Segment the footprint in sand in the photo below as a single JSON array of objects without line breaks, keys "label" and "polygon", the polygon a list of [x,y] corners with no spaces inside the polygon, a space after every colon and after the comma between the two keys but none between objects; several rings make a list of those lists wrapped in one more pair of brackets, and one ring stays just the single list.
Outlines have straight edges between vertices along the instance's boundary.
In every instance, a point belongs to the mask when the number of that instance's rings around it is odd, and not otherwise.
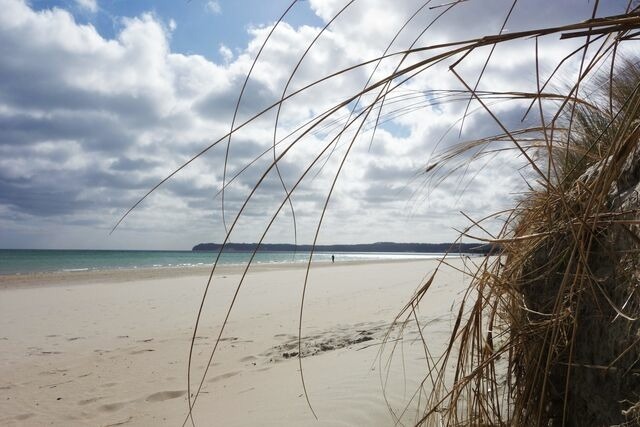
[{"label": "footprint in sand", "polygon": [[141,349],[143,350],[139,350],[131,352],[129,353],[133,355],[140,354],[147,352],[151,352],[156,351],[153,349]]},{"label": "footprint in sand", "polygon": [[118,402],[114,403],[104,404],[97,409],[102,412],[113,412],[117,411],[121,409],[125,406],[125,402]]},{"label": "footprint in sand", "polygon": [[282,333],[274,335],[274,338],[278,339],[282,339],[285,338],[290,340],[295,339],[297,340],[297,335],[288,334],[284,333]]},{"label": "footprint in sand", "polygon": [[50,370],[39,372],[39,375],[43,376],[44,375],[53,375],[62,374],[64,377],[68,371],[67,369],[52,369]]},{"label": "footprint in sand", "polygon": [[119,384],[115,382],[110,382],[112,383],[105,383],[101,385],[101,387],[108,388],[113,387]]},{"label": "footprint in sand", "polygon": [[186,394],[186,390],[177,390],[175,391],[164,391],[152,394],[146,397],[145,401],[150,402],[159,402],[168,400],[178,398]]},{"label": "footprint in sand", "polygon": [[133,416],[129,416],[128,418],[122,421],[117,422],[112,424],[105,425],[105,427],[114,427],[123,425],[129,423],[132,419],[133,421]]},{"label": "footprint in sand", "polygon": [[15,420],[22,421],[26,420],[34,416],[36,414],[31,413],[27,413],[25,414],[21,414],[14,417]]},{"label": "footprint in sand", "polygon": [[95,397],[93,398],[87,399],[79,401],[77,404],[82,406],[90,404],[102,399],[104,398],[102,397]]},{"label": "footprint in sand", "polygon": [[206,381],[210,383],[220,381],[237,375],[240,374],[240,371],[235,371],[231,372],[215,376]]}]

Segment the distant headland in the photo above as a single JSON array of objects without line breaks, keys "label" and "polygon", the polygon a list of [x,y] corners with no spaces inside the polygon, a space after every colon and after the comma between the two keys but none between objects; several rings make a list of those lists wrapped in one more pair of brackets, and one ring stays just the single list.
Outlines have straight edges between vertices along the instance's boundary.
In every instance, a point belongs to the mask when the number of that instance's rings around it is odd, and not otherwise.
[{"label": "distant headland", "polygon": [[[497,249],[495,245],[475,243],[406,243],[384,242],[378,242],[367,244],[350,244],[316,245],[314,251],[319,252],[401,252],[424,253],[457,253],[488,254]],[[311,251],[313,245],[275,244],[268,244],[264,243],[259,245],[259,251],[268,252],[286,252],[301,251],[299,252]],[[232,252],[246,252],[253,251],[258,247],[258,243],[227,243],[225,246],[225,251]],[[194,251],[211,251],[218,252],[222,248],[222,244],[216,243],[199,243],[191,249]]]}]

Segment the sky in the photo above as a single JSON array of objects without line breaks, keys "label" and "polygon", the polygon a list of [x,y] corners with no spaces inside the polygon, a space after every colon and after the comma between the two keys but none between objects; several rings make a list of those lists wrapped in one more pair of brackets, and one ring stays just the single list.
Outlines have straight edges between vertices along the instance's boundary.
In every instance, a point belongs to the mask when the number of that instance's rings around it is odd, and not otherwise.
[{"label": "sky", "polygon": [[[424,173],[435,157],[460,143],[500,133],[496,123],[472,102],[463,126],[459,123],[467,102],[444,102],[434,91],[463,89],[444,63],[403,82],[386,100],[374,133],[377,111],[366,119],[356,138],[354,126],[344,127],[369,100],[352,101],[337,108],[331,117],[313,128],[307,123],[396,68],[402,56],[396,54],[378,64],[356,66],[388,52],[499,33],[512,0],[469,0],[458,4],[438,19],[446,3],[410,1],[360,0],[349,3],[343,0],[297,0],[261,51],[264,40],[291,2],[279,0],[110,0],[0,0],[0,167],[0,248],[85,249],[189,249],[199,242],[221,242],[228,231],[233,242],[313,242],[322,216],[317,243],[426,242],[453,241],[470,222],[513,205],[531,178],[522,158],[511,150],[451,162],[445,174],[434,176]],[[495,51],[478,89],[535,91],[535,42],[527,40],[503,45]],[[504,31],[538,28],[589,19],[595,3],[585,0],[519,0]],[[559,41],[557,36],[539,40],[539,65],[542,75],[549,75],[558,61],[577,46],[577,40]],[[499,118],[515,128],[536,123],[530,116],[522,123],[523,104],[517,102],[492,105]],[[119,218],[155,185],[210,144],[222,140],[156,190],[111,233]],[[480,48],[465,58],[457,70],[471,82],[478,75],[490,50]],[[567,61],[554,81],[558,87],[570,83],[579,69],[576,61]],[[627,1],[611,0],[598,7],[597,17],[624,12]],[[252,70],[236,115],[235,130],[227,151],[226,139],[248,71]],[[302,88],[342,69],[349,70],[298,93]],[[251,119],[285,95],[292,95],[280,106]],[[405,67],[427,56],[413,55],[403,63]],[[311,49],[304,51],[329,22]],[[273,167],[274,156],[279,157],[277,172]],[[220,190],[225,182],[224,207]],[[289,201],[285,193],[295,187]]]}]

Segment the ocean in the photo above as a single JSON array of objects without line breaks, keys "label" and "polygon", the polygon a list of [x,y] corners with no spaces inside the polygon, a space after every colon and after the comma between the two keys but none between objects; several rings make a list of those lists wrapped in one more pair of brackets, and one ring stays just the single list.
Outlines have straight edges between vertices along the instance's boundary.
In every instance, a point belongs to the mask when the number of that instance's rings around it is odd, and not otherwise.
[{"label": "ocean", "polygon": [[[212,265],[217,254],[213,252],[113,250],[14,250],[0,249],[0,275],[37,273],[46,272],[72,272],[96,270],[109,270],[151,268],[194,267]],[[442,254],[413,253],[343,252],[328,253],[316,252],[313,257],[313,262],[330,262],[333,254],[337,263],[348,261],[401,260],[411,260],[440,258]],[[253,262],[258,264],[299,263],[308,262],[309,252],[257,252]],[[244,265],[250,258],[251,252],[231,252],[222,254],[220,265]]]}]

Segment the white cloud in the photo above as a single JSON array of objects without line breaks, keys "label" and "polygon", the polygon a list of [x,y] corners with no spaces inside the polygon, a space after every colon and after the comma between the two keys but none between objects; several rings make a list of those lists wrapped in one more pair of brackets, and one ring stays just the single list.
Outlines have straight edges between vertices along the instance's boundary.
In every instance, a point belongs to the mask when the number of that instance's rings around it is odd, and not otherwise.
[{"label": "white cloud", "polygon": [[206,10],[213,14],[221,14],[222,12],[221,6],[218,0],[208,0],[206,3]]},{"label": "white cloud", "polygon": [[[34,11],[22,0],[0,0],[0,84],[0,229],[12,230],[12,245],[41,246],[69,237],[66,246],[141,247],[187,248],[201,240],[221,240],[220,203],[212,197],[220,187],[225,152],[222,145],[183,172],[141,206],[119,232],[106,241],[104,236],[117,217],[150,187],[185,160],[228,131],[242,82],[271,27],[251,27],[249,44],[233,52],[223,44],[218,48],[225,63],[217,64],[201,56],[172,52],[168,39],[176,24],[170,19],[166,28],[153,13],[122,20],[120,31],[111,39],[101,36],[93,26],[78,24],[70,13],[60,9]],[[461,87],[444,65],[418,75],[389,97],[370,150],[371,131],[362,135],[353,148],[331,202],[323,239],[328,242],[361,242],[387,240],[444,241],[454,237],[452,217],[459,209],[478,217],[505,203],[518,186],[510,177],[519,164],[514,155],[505,154],[498,165],[483,172],[478,165],[467,170],[474,198],[457,198],[463,178],[443,183],[424,200],[423,177],[413,175],[425,167],[442,134],[460,117],[464,102],[429,106],[435,97],[423,91]],[[334,23],[301,62],[288,87],[287,94],[333,72],[379,55],[417,6],[413,1],[399,2],[389,9],[387,1],[370,1],[364,9],[355,8]],[[320,28],[283,24],[275,32],[261,56],[240,105],[236,126],[281,97],[293,69]],[[302,123],[362,88],[374,66],[342,74],[285,102],[280,115],[276,138],[284,137]],[[330,182],[350,141],[347,131],[321,174],[302,182],[293,197],[298,210],[301,241],[309,241]],[[273,144],[275,113],[269,113],[237,132],[230,149],[228,179]],[[343,118],[311,133],[288,152],[281,167],[289,189],[342,126],[349,112],[343,107],[336,116]],[[530,45],[514,46],[503,55],[510,61],[489,66],[484,82],[507,89],[535,84],[530,70]],[[234,240],[252,242],[285,193],[273,172],[266,178]],[[492,17],[501,2],[489,2],[455,16],[464,26],[439,25],[422,40],[426,43],[484,31],[496,22],[477,18],[485,8]],[[225,197],[230,216],[237,209],[273,157],[270,152],[236,180]],[[495,133],[497,128],[488,117],[476,114],[466,120],[465,137]],[[395,44],[406,47],[436,12],[426,10]],[[293,235],[288,211],[276,224],[270,240],[283,241]],[[460,73],[471,79],[482,65],[486,52],[479,51],[469,56]],[[311,6],[326,21],[343,3],[311,1]],[[373,81],[397,66],[398,55],[382,63]],[[574,46],[566,45],[556,51],[544,51],[550,62]],[[447,133],[439,147],[458,142],[456,130]],[[495,110],[508,120],[516,121],[513,107]],[[535,10],[541,16],[556,11],[552,2]],[[279,154],[291,143],[291,137],[276,148]],[[369,119],[369,127],[377,120],[375,111]],[[371,20],[384,21],[372,29]],[[318,165],[307,177],[316,176]],[[526,8],[516,19],[524,19]]]},{"label": "white cloud", "polygon": [[219,48],[219,52],[225,62],[226,63],[230,62],[233,58],[233,52],[228,47],[223,44],[220,44]]},{"label": "white cloud", "polygon": [[78,6],[84,9],[93,13],[97,12],[98,8],[98,1],[96,0],[75,0]]}]

